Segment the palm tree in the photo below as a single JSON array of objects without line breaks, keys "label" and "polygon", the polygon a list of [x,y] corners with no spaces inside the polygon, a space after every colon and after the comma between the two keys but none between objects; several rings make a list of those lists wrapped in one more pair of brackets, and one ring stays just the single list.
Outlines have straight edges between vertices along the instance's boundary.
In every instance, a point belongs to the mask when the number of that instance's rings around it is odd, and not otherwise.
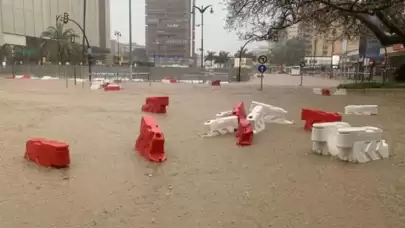
[{"label": "palm tree", "polygon": [[[47,50],[47,58],[51,57],[56,55],[58,60],[65,63],[68,58],[73,55],[78,55],[80,52],[77,44],[71,41],[75,40],[74,39],[79,37],[73,29],[64,29],[64,23],[59,22],[54,26],[50,26],[41,34],[41,38],[45,39],[41,46],[42,50]],[[51,44],[56,42],[56,46]]]},{"label": "palm tree", "polygon": [[220,51],[218,55],[217,57],[216,55],[215,62],[216,64],[220,64],[222,66],[220,67],[225,67],[227,64],[230,58],[229,56],[230,52]]},{"label": "palm tree", "polygon": [[205,61],[204,59],[205,63],[207,61],[211,61],[215,60],[215,52],[209,51],[207,51],[207,55],[205,57]]}]

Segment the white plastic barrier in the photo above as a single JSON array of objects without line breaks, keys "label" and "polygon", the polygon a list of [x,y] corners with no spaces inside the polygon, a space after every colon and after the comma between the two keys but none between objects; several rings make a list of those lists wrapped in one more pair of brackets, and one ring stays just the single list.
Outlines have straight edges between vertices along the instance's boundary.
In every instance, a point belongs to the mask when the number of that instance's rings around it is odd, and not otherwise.
[{"label": "white plastic barrier", "polygon": [[350,127],[349,123],[343,122],[331,122],[327,123],[319,123],[313,124],[311,136],[312,146],[312,152],[323,155],[328,155],[337,156],[339,152],[336,146],[336,138],[339,128],[346,127]]},{"label": "white plastic barrier", "polygon": [[91,90],[97,90],[101,88],[104,83],[100,81],[94,81],[96,82],[92,82],[91,86]]},{"label": "white plastic barrier", "polygon": [[322,95],[322,89],[320,88],[313,88],[313,93],[318,95]]},{"label": "white plastic barrier", "polygon": [[378,113],[378,105],[349,105],[345,107],[345,114],[366,115],[377,115]]},{"label": "white plastic barrier", "polygon": [[338,89],[332,94],[335,95],[347,95],[347,90],[345,89]]},{"label": "white plastic barrier", "polygon": [[225,117],[232,116],[232,110],[228,110],[230,111],[224,111],[216,114],[216,118],[220,118]]},{"label": "white plastic barrier", "polygon": [[56,77],[48,76],[44,76],[40,79],[43,80],[56,80],[60,78]]},{"label": "white plastic barrier", "polygon": [[258,105],[259,106],[255,106],[252,111],[251,111],[247,117],[248,120],[253,128],[254,135],[255,134],[259,133],[265,130],[266,124],[265,126],[264,115],[264,106]]},{"label": "white plastic barrier", "polygon": [[265,123],[269,123],[288,124],[293,124],[293,122],[286,119],[287,111],[279,107],[274,106],[258,102],[254,101],[253,100],[250,107],[250,111],[251,111],[257,106],[263,106],[264,110],[263,111],[264,119]]},{"label": "white plastic barrier", "polygon": [[384,159],[389,157],[389,147],[385,140],[382,139],[383,132],[381,129],[374,127],[367,126],[365,127],[354,127],[342,128],[338,129],[336,140],[336,144],[339,151],[338,156],[342,160],[352,162],[360,163],[364,163],[376,160]]},{"label": "white plastic barrier", "polygon": [[238,118],[235,116],[227,116],[229,117],[224,117],[207,121],[204,124],[206,128],[206,132],[205,136],[211,136],[209,137],[223,135],[235,132],[235,129],[239,128],[238,127]]}]

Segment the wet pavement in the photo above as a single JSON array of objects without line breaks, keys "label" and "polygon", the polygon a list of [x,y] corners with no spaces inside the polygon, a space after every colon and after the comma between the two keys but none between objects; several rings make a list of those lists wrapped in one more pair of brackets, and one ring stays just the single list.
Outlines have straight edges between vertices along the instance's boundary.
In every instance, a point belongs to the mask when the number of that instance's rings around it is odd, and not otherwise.
[{"label": "wet pavement", "polygon": [[[319,228],[347,227],[354,228],[392,228],[405,227],[405,166],[404,162],[405,130],[405,92],[370,92],[328,97],[315,95],[310,89],[280,86],[265,86],[263,92],[257,91],[257,84],[227,85],[220,88],[186,84],[130,83],[120,92],[91,91],[80,86],[65,88],[64,81],[0,80],[0,221],[1,227],[24,228],[77,228],[87,227],[110,228],[187,228],[191,227],[260,228],[264,227]],[[311,153],[310,133],[304,131],[300,115],[301,108],[306,107],[342,112],[344,107],[350,104],[378,104],[380,114],[376,116],[345,116],[344,120],[355,126],[370,125],[382,128],[391,150],[391,159],[361,165],[344,163],[333,158],[318,156]],[[289,118],[295,121],[294,125],[268,125],[265,131],[255,136],[254,145],[242,148],[235,145],[236,139],[232,135],[214,138],[202,138],[198,135],[203,132],[203,122],[214,117],[217,112],[228,110],[239,100],[245,101],[247,107],[252,100],[279,106],[289,111]],[[142,113],[140,108],[146,96],[165,95],[171,96],[168,115],[154,115],[165,135],[168,160],[162,164],[153,164],[146,161],[133,151]],[[31,137],[43,137],[67,141],[70,145],[72,165],[69,169],[51,169],[39,168],[23,159],[26,140]]]}]

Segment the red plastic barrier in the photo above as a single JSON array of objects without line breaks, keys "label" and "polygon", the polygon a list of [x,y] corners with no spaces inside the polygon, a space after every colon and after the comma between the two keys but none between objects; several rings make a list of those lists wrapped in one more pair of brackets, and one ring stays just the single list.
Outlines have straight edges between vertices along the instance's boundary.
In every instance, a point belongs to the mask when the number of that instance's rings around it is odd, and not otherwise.
[{"label": "red plastic barrier", "polygon": [[120,85],[117,85],[107,84],[105,85],[104,86],[104,91],[120,91],[121,88]]},{"label": "red plastic barrier", "polygon": [[24,74],[22,78],[23,79],[31,79],[32,78],[31,75],[27,74]]},{"label": "red plastic barrier", "polygon": [[176,83],[179,82],[175,79],[170,79],[170,83]]},{"label": "red plastic barrier", "polygon": [[165,113],[167,112],[166,108],[169,104],[169,97],[165,96],[166,97],[161,96],[163,97],[150,97],[146,98],[146,102],[145,103],[142,107],[142,111],[144,112],[159,113]]},{"label": "red plastic barrier", "polygon": [[338,122],[342,121],[342,117],[339,113],[333,112],[327,112],[319,110],[311,109],[302,109],[301,118],[302,120],[306,121],[304,127],[304,129],[311,131],[312,129],[312,125],[315,123],[334,122]]},{"label": "red plastic barrier", "polygon": [[221,80],[215,80],[211,82],[211,85],[214,86],[220,86],[221,82]]},{"label": "red plastic barrier", "polygon": [[136,141],[135,149],[144,157],[149,160],[153,162],[162,162],[166,160],[166,156],[164,150],[164,146],[165,140],[164,136],[159,127],[155,119],[150,116],[144,115],[141,121],[140,132],[138,137]]},{"label": "red plastic barrier", "polygon": [[63,168],[69,166],[70,163],[69,146],[67,143],[44,139],[36,138],[26,141],[26,147],[25,158],[38,164],[45,167],[52,167]]},{"label": "red plastic barrier", "polygon": [[326,96],[331,96],[331,93],[329,89],[322,89],[321,91],[321,95]]},{"label": "red plastic barrier", "polygon": [[232,110],[232,115],[236,116],[238,117],[238,121],[240,121],[242,119],[246,119],[246,114],[243,101],[241,101],[236,104]]},{"label": "red plastic barrier", "polygon": [[245,146],[253,144],[252,143],[253,139],[253,135],[254,135],[252,127],[250,123],[247,119],[241,119],[239,123],[238,129],[237,129],[236,133],[236,137],[238,137],[237,145]]}]

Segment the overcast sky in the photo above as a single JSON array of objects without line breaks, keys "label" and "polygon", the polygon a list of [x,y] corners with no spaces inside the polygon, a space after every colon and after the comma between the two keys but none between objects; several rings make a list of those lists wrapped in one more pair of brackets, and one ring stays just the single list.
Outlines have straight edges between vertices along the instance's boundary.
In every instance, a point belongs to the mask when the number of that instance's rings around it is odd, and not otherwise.
[{"label": "overcast sky", "polygon": [[[225,8],[221,0],[197,0],[197,6],[202,4],[207,5],[212,4],[214,8],[214,15],[208,12],[204,14],[204,28],[205,32],[204,37],[204,49],[218,52],[222,50],[234,53],[243,45],[244,41],[239,41],[236,32],[229,32],[224,29],[226,13]],[[114,31],[119,31],[123,34],[119,41],[128,43],[129,39],[129,19],[128,0],[110,0],[111,8],[111,39],[116,39],[113,35]],[[132,28],[133,42],[144,45],[145,43],[145,0],[132,0]],[[201,29],[197,26],[196,31],[196,47],[200,48]],[[250,44],[247,48],[251,50],[255,48],[258,45]],[[196,23],[200,24],[200,16],[198,13]]]}]

